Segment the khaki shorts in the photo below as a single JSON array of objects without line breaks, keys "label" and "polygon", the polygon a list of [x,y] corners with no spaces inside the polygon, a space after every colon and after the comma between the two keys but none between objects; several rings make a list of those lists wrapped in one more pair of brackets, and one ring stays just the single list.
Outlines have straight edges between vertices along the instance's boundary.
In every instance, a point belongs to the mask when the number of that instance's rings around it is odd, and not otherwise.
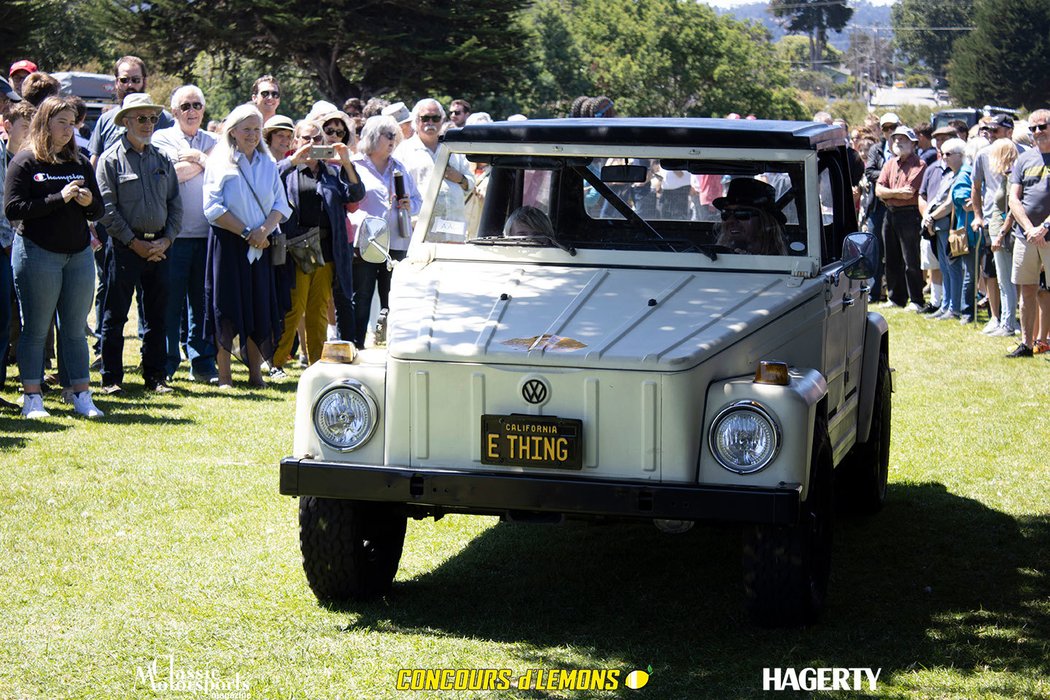
[{"label": "khaki shorts", "polygon": [[1029,243],[1025,239],[1014,237],[1014,244],[1011,280],[1015,285],[1039,285],[1040,269],[1050,270],[1050,245],[1039,247]]}]

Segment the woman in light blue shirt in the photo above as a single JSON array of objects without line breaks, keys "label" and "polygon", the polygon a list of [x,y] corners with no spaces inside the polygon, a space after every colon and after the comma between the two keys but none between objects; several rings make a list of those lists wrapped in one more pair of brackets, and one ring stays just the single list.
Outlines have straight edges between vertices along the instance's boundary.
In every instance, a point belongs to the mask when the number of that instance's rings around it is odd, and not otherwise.
[{"label": "woman in light blue shirt", "polygon": [[[270,361],[280,334],[287,303],[279,302],[269,247],[272,236],[291,213],[275,162],[269,156],[261,137],[262,117],[254,105],[246,104],[234,109],[226,119],[226,133],[209,158],[205,172],[204,189],[204,213],[212,225],[209,233],[207,275],[205,286],[206,330],[211,332],[218,351],[216,356],[220,388],[232,387],[231,352],[248,365],[251,386],[263,386],[261,367],[263,360]],[[239,345],[233,347],[235,337]]]}]

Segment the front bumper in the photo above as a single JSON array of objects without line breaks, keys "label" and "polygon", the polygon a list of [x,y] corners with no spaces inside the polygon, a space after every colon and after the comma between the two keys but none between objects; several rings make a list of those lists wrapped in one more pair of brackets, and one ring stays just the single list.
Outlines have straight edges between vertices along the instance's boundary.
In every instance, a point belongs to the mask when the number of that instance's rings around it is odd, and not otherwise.
[{"label": "front bumper", "polygon": [[405,504],[432,513],[454,512],[480,514],[501,514],[515,512],[562,514],[566,516],[585,516],[778,524],[795,524],[799,518],[801,486],[792,484],[776,488],[706,485],[665,484],[519,473],[465,471],[427,468],[418,469],[396,466],[376,466],[326,462],[308,459],[284,458],[280,464],[280,494],[292,496],[310,496]]}]

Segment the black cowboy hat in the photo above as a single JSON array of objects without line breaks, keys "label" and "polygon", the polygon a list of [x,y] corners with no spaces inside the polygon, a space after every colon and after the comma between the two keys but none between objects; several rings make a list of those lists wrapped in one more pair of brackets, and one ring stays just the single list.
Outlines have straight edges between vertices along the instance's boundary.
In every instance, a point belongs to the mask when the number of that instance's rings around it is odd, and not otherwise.
[{"label": "black cowboy hat", "polygon": [[713,201],[713,205],[720,210],[724,210],[728,206],[747,206],[762,209],[770,213],[782,224],[786,224],[786,217],[776,204],[776,191],[770,184],[750,178],[737,178],[730,182],[726,196],[717,198]]}]

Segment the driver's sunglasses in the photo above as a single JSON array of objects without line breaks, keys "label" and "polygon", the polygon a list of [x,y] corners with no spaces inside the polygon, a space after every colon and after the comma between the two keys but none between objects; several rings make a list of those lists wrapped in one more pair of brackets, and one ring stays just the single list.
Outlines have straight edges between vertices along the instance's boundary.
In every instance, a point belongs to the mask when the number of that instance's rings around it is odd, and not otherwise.
[{"label": "driver's sunglasses", "polygon": [[731,217],[742,222],[750,221],[754,217],[759,216],[759,210],[747,207],[740,207],[742,208],[727,209],[720,212],[721,221],[728,221]]}]

